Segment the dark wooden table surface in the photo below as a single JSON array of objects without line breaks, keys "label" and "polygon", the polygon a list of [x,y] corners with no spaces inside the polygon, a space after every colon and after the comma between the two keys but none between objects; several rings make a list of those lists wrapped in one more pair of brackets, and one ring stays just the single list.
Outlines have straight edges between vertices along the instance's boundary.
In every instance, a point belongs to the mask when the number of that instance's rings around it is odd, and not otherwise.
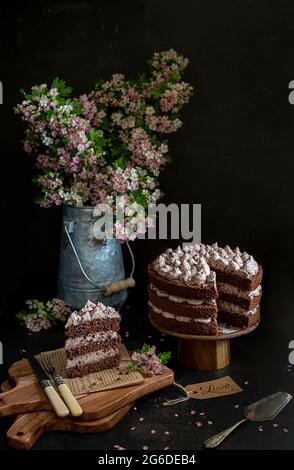
[{"label": "dark wooden table surface", "polygon": [[[122,329],[125,344],[131,349],[141,346],[145,342],[156,344],[160,351],[170,350],[174,353],[171,365],[175,372],[176,381],[184,385],[229,375],[243,388],[243,392],[230,396],[205,400],[190,400],[171,407],[163,407],[164,400],[179,396],[178,389],[172,387],[139,400],[125,418],[112,430],[103,434],[84,435],[62,432],[49,432],[38,440],[33,449],[44,449],[109,450],[118,445],[127,449],[141,449],[145,446],[152,450],[197,450],[202,448],[204,440],[241,418],[244,406],[264,396],[279,390],[294,393],[294,367],[289,366],[289,344],[294,337],[294,293],[292,276],[283,272],[269,274],[267,278],[262,305],[262,321],[257,330],[248,336],[232,340],[232,361],[229,367],[215,372],[197,372],[179,368],[176,363],[177,340],[162,335],[149,324],[147,317],[147,301],[145,288],[139,288],[130,295],[122,313],[123,318]],[[221,445],[218,449],[294,449],[294,399],[274,421],[244,424]],[[0,381],[5,380],[8,366],[18,359],[18,349],[23,346],[37,351],[63,346],[64,334],[61,328],[38,334],[29,334],[18,326],[13,316],[5,316],[0,319],[0,339],[3,344],[4,364],[0,366]],[[9,417],[0,420],[0,450],[8,449],[5,440],[5,432],[14,419]]]}]

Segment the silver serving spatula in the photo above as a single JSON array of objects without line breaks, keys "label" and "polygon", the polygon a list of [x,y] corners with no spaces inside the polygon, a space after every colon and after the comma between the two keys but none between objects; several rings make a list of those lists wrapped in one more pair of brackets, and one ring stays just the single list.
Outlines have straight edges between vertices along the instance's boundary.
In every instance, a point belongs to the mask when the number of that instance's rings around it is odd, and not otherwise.
[{"label": "silver serving spatula", "polygon": [[205,447],[210,448],[216,447],[234,430],[242,423],[246,421],[265,421],[274,419],[277,415],[289,402],[293,397],[289,393],[283,392],[277,392],[249,405],[245,408],[244,413],[245,418],[212,437],[208,439],[204,442]]}]

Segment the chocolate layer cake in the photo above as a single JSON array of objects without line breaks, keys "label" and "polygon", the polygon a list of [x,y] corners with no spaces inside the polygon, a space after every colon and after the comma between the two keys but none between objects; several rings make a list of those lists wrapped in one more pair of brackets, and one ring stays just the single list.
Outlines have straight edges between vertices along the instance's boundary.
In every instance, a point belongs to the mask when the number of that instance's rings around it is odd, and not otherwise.
[{"label": "chocolate layer cake", "polygon": [[168,329],[190,334],[213,335],[218,333],[218,323],[224,322],[229,326],[241,328],[247,328],[254,325],[259,321],[260,315],[259,307],[262,291],[260,283],[262,278],[262,269],[248,253],[241,252],[239,248],[232,249],[228,246],[221,248],[216,244],[210,245],[199,244],[193,245],[188,245],[183,248],[179,247],[175,250],[169,249],[149,265],[149,310],[151,318],[159,325]]},{"label": "chocolate layer cake", "polygon": [[68,377],[80,377],[95,372],[119,365],[119,347],[121,339],[118,333],[119,330],[121,317],[113,308],[104,306],[102,303],[95,304],[89,300],[83,309],[77,312],[71,314],[65,327],[66,337],[65,349],[67,354],[67,361],[66,372]]}]

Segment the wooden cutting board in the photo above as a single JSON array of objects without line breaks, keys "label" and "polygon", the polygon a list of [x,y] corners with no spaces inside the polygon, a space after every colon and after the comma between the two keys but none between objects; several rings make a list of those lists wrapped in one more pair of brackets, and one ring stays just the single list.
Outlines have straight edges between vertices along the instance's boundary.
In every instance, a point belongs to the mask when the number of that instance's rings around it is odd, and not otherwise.
[{"label": "wooden cutting board", "polygon": [[[105,391],[96,392],[78,397],[78,400],[84,411],[83,415],[79,419],[83,421],[95,421],[112,414],[135,400],[155,391],[166,387],[172,384],[174,379],[174,375],[172,370],[168,369],[166,374],[146,378],[142,384]],[[52,410],[51,405],[34,375],[28,360],[22,359],[11,366],[9,370],[9,375],[15,384],[14,388],[0,394],[0,417],[16,414],[22,414],[35,411],[48,411]]]},{"label": "wooden cutting board", "polygon": [[[111,414],[99,420],[89,422],[76,420],[69,417],[65,418],[60,418],[54,413],[49,411],[37,412],[22,414],[17,416],[14,423],[7,432],[6,436],[8,445],[16,449],[23,450],[27,450],[31,449],[40,436],[46,432],[55,430],[62,431],[68,431],[78,433],[97,433],[109,430],[117,424],[127,413],[134,404],[131,403]],[[12,388],[7,380],[0,387],[2,392],[8,391]]]},{"label": "wooden cutting board", "polygon": [[31,449],[40,436],[49,431],[66,431],[78,433],[99,433],[109,430],[117,424],[129,411],[133,404],[131,403],[110,415],[95,421],[79,421],[69,417],[63,418],[59,418],[55,413],[48,411],[28,413],[18,415],[14,423],[6,433],[6,437],[8,445],[16,449],[25,450]]}]

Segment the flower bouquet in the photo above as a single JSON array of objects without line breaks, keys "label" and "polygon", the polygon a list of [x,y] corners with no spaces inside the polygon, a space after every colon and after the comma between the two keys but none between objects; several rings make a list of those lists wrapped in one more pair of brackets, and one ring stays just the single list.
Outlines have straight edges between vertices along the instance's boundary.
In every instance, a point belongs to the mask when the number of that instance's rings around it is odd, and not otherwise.
[{"label": "flower bouquet", "polygon": [[[124,222],[116,220],[113,227],[113,236],[121,241],[137,238],[132,226],[138,226],[138,204],[146,210],[149,204],[155,204],[161,196],[158,178],[169,159],[167,139],[168,134],[175,132],[182,126],[180,112],[184,104],[189,102],[192,92],[192,87],[181,79],[189,60],[172,50],[155,53],[149,62],[149,70],[133,80],[127,80],[123,74],[114,74],[109,81],[98,81],[93,91],[76,98],[72,96],[72,89],[63,80],[55,79],[51,86],[44,84],[33,86],[29,93],[23,92],[25,99],[16,108],[16,112],[27,125],[24,142],[24,150],[34,157],[37,173],[34,180],[41,190],[38,202],[43,208],[55,205],[95,206],[99,204],[105,204],[115,207],[117,195],[124,208]],[[139,229],[144,232],[152,222],[146,217]]]}]

